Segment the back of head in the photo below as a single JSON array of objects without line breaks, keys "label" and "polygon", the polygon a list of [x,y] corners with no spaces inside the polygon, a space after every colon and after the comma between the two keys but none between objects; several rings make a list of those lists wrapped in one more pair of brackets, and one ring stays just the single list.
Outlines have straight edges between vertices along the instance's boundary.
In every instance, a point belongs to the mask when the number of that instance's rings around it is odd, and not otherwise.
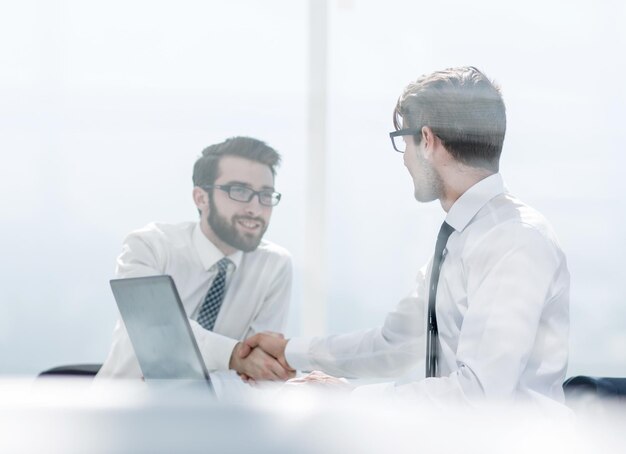
[{"label": "back of head", "polygon": [[[408,85],[397,102],[394,113],[394,124],[397,129],[430,127],[434,133],[442,142],[447,151],[458,161],[470,166],[483,168],[497,172],[506,129],[506,112],[500,89],[475,67],[458,67],[435,72],[421,77],[415,82]],[[416,137],[418,143],[421,137]]]},{"label": "back of head", "polygon": [[209,146],[202,151],[202,156],[198,159],[194,165],[193,174],[193,180],[194,186],[208,186],[213,185],[218,176],[219,166],[220,159],[224,156],[234,156],[247,159],[267,165],[270,169],[273,175],[275,175],[275,169],[280,163],[281,158],[278,152],[263,142],[254,138],[237,136],[230,138],[223,142]]}]

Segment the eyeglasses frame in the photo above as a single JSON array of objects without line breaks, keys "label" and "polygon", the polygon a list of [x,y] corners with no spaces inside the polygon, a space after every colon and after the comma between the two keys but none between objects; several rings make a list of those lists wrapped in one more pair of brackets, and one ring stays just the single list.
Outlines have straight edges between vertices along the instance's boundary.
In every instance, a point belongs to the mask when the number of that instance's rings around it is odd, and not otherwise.
[{"label": "eyeglasses frame", "polygon": [[390,132],[389,135],[394,150],[400,153],[404,153],[404,151],[399,150],[396,147],[394,140],[394,137],[410,135],[418,135],[422,133],[421,128],[406,128]]},{"label": "eyeglasses frame", "polygon": [[[266,190],[256,191],[243,185],[239,184],[215,185],[202,185],[201,188],[205,190],[214,189],[214,188],[219,189],[227,193],[229,198],[237,202],[244,203],[249,203],[256,195],[260,204],[267,207],[273,207],[277,205],[280,201],[282,197],[281,193],[274,191]],[[240,187],[245,188],[251,191],[251,195],[247,201],[238,200],[233,198],[230,193],[231,187]],[[260,197],[262,193],[267,193],[272,192],[272,197],[276,197],[276,203],[273,205],[269,205],[262,202]]]}]

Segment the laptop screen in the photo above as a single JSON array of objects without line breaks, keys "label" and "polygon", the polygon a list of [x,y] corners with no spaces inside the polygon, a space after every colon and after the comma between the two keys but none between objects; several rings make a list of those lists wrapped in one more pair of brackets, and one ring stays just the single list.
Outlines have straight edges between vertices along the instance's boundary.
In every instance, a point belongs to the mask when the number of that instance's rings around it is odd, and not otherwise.
[{"label": "laptop screen", "polygon": [[186,380],[205,380],[210,384],[210,379],[174,282],[170,275],[110,280],[110,284],[116,301],[145,380],[181,379]]}]

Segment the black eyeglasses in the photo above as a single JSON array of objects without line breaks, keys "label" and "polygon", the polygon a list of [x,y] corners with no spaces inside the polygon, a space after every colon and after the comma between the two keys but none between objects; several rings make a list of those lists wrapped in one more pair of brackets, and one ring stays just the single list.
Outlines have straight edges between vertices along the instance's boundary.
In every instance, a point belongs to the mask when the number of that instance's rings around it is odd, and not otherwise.
[{"label": "black eyeglasses", "polygon": [[275,206],[281,201],[281,194],[271,190],[267,190],[255,191],[248,187],[237,184],[232,184],[230,185],[203,185],[202,188],[206,190],[214,188],[219,189],[227,193],[230,199],[240,202],[247,203],[251,201],[254,196],[258,196],[259,204],[266,206]]},{"label": "black eyeglasses", "polygon": [[406,149],[406,143],[403,138],[403,136],[412,135],[416,135],[421,134],[421,128],[408,128],[406,129],[402,129],[395,131],[389,133],[393,148],[400,153],[404,153]]}]

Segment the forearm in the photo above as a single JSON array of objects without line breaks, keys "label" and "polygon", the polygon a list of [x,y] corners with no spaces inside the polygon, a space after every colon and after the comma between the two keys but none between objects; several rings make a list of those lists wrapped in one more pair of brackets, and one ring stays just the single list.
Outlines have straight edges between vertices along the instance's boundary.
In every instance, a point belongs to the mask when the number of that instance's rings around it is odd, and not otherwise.
[{"label": "forearm", "polygon": [[419,278],[417,290],[399,302],[394,311],[388,314],[382,327],[345,334],[307,339],[293,339],[287,344],[286,355],[287,362],[294,368],[301,370],[318,369],[334,375],[349,377],[388,377],[399,376],[418,362],[424,356],[424,309],[423,298],[419,297],[423,280]]},{"label": "forearm", "polygon": [[234,348],[238,340],[227,337],[202,328],[196,321],[190,319],[189,321],[195,338],[206,367],[209,371],[224,370],[229,370],[231,356]]},{"label": "forearm", "polygon": [[142,378],[142,373],[139,364],[137,360],[130,340],[122,322],[119,319],[113,333],[113,338],[111,348],[109,353],[98,373],[96,378]]},{"label": "forearm", "polygon": [[383,397],[391,399],[398,399],[404,402],[411,401],[421,404],[434,404],[439,405],[443,403],[471,405],[484,400],[484,394],[471,370],[462,366],[461,368],[449,375],[444,377],[431,378],[400,385],[393,383],[384,383],[357,387],[352,393],[358,397]]},{"label": "forearm", "polygon": [[327,337],[299,338],[292,339],[288,342],[286,350],[286,360],[292,368],[303,370],[321,370],[332,375],[347,377],[392,377],[400,375],[413,366],[423,357],[423,336],[408,337],[391,340],[385,337],[380,329],[369,330]]}]

